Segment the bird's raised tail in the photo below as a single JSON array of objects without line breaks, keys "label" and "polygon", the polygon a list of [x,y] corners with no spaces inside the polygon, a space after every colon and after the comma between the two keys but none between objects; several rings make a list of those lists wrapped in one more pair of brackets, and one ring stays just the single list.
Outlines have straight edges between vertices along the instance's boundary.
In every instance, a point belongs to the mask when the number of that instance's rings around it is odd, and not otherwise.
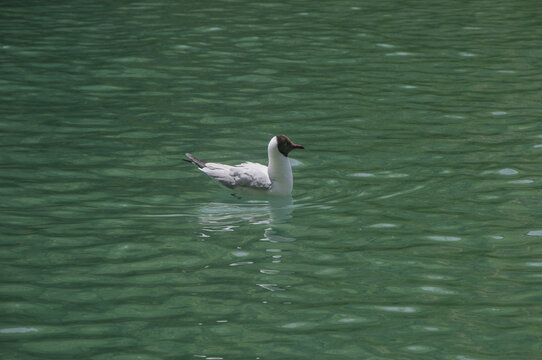
[{"label": "bird's raised tail", "polygon": [[190,160],[184,159],[182,159],[188,162],[190,162],[194,164],[200,168],[204,168],[206,166],[206,162],[203,161],[197,158],[191,154],[190,153],[186,153],[185,156]]}]

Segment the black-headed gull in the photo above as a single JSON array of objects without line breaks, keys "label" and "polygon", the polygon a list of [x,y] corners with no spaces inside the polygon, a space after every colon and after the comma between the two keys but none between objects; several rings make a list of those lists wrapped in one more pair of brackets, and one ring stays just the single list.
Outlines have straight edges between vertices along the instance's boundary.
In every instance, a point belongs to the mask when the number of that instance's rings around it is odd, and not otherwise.
[{"label": "black-headed gull", "polygon": [[288,156],[289,152],[295,149],[305,149],[302,145],[294,144],[286,135],[277,135],[272,138],[268,145],[268,166],[257,163],[247,162],[234,166],[217,163],[205,162],[188,153],[185,155],[191,160],[185,160],[191,162],[198,166],[200,170],[214,179],[227,188],[236,192],[254,194],[269,194],[283,196],[290,195],[293,187],[293,179],[291,165]]}]

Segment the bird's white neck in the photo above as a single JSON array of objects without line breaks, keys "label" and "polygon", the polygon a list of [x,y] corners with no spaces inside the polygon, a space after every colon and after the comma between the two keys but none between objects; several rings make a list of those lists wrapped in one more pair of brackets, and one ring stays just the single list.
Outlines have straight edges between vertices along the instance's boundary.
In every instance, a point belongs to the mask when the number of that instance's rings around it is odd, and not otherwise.
[{"label": "bird's white neck", "polygon": [[268,174],[272,184],[271,192],[277,195],[290,195],[293,187],[293,177],[289,158],[285,156],[279,151],[276,137],[273,137],[268,146]]}]

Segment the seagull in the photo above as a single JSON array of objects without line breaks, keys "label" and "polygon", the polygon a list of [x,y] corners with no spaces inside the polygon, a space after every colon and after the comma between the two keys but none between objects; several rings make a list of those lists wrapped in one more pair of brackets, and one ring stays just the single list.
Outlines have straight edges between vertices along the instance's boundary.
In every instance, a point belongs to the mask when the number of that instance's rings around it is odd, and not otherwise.
[{"label": "seagull", "polygon": [[227,188],[235,192],[247,194],[268,194],[282,196],[290,195],[293,187],[293,178],[290,161],[288,155],[293,149],[305,149],[302,145],[293,143],[286,135],[277,135],[272,138],[268,145],[268,166],[252,162],[246,162],[233,166],[217,163],[205,162],[188,153],[185,154],[189,160],[184,160],[195,164],[200,170],[214,179]]}]

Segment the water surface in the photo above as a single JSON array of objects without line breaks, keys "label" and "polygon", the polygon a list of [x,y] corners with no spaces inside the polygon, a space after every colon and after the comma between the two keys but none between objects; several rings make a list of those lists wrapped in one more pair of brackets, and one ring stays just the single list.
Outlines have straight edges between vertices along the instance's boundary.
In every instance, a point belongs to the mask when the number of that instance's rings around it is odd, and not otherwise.
[{"label": "water surface", "polygon": [[[76,3],[13,2],[2,5],[0,49],[1,209],[0,355],[10,359],[198,359],[534,359],[542,356],[542,240],[541,173],[542,137],[540,96],[542,88],[541,8],[533,2],[480,1],[436,2],[337,1],[327,4],[306,1],[250,3],[240,1]],[[234,198],[181,159],[186,151],[206,160],[232,164],[247,160],[265,163],[267,141],[282,132],[306,148],[292,153],[295,181],[292,199]]]}]

